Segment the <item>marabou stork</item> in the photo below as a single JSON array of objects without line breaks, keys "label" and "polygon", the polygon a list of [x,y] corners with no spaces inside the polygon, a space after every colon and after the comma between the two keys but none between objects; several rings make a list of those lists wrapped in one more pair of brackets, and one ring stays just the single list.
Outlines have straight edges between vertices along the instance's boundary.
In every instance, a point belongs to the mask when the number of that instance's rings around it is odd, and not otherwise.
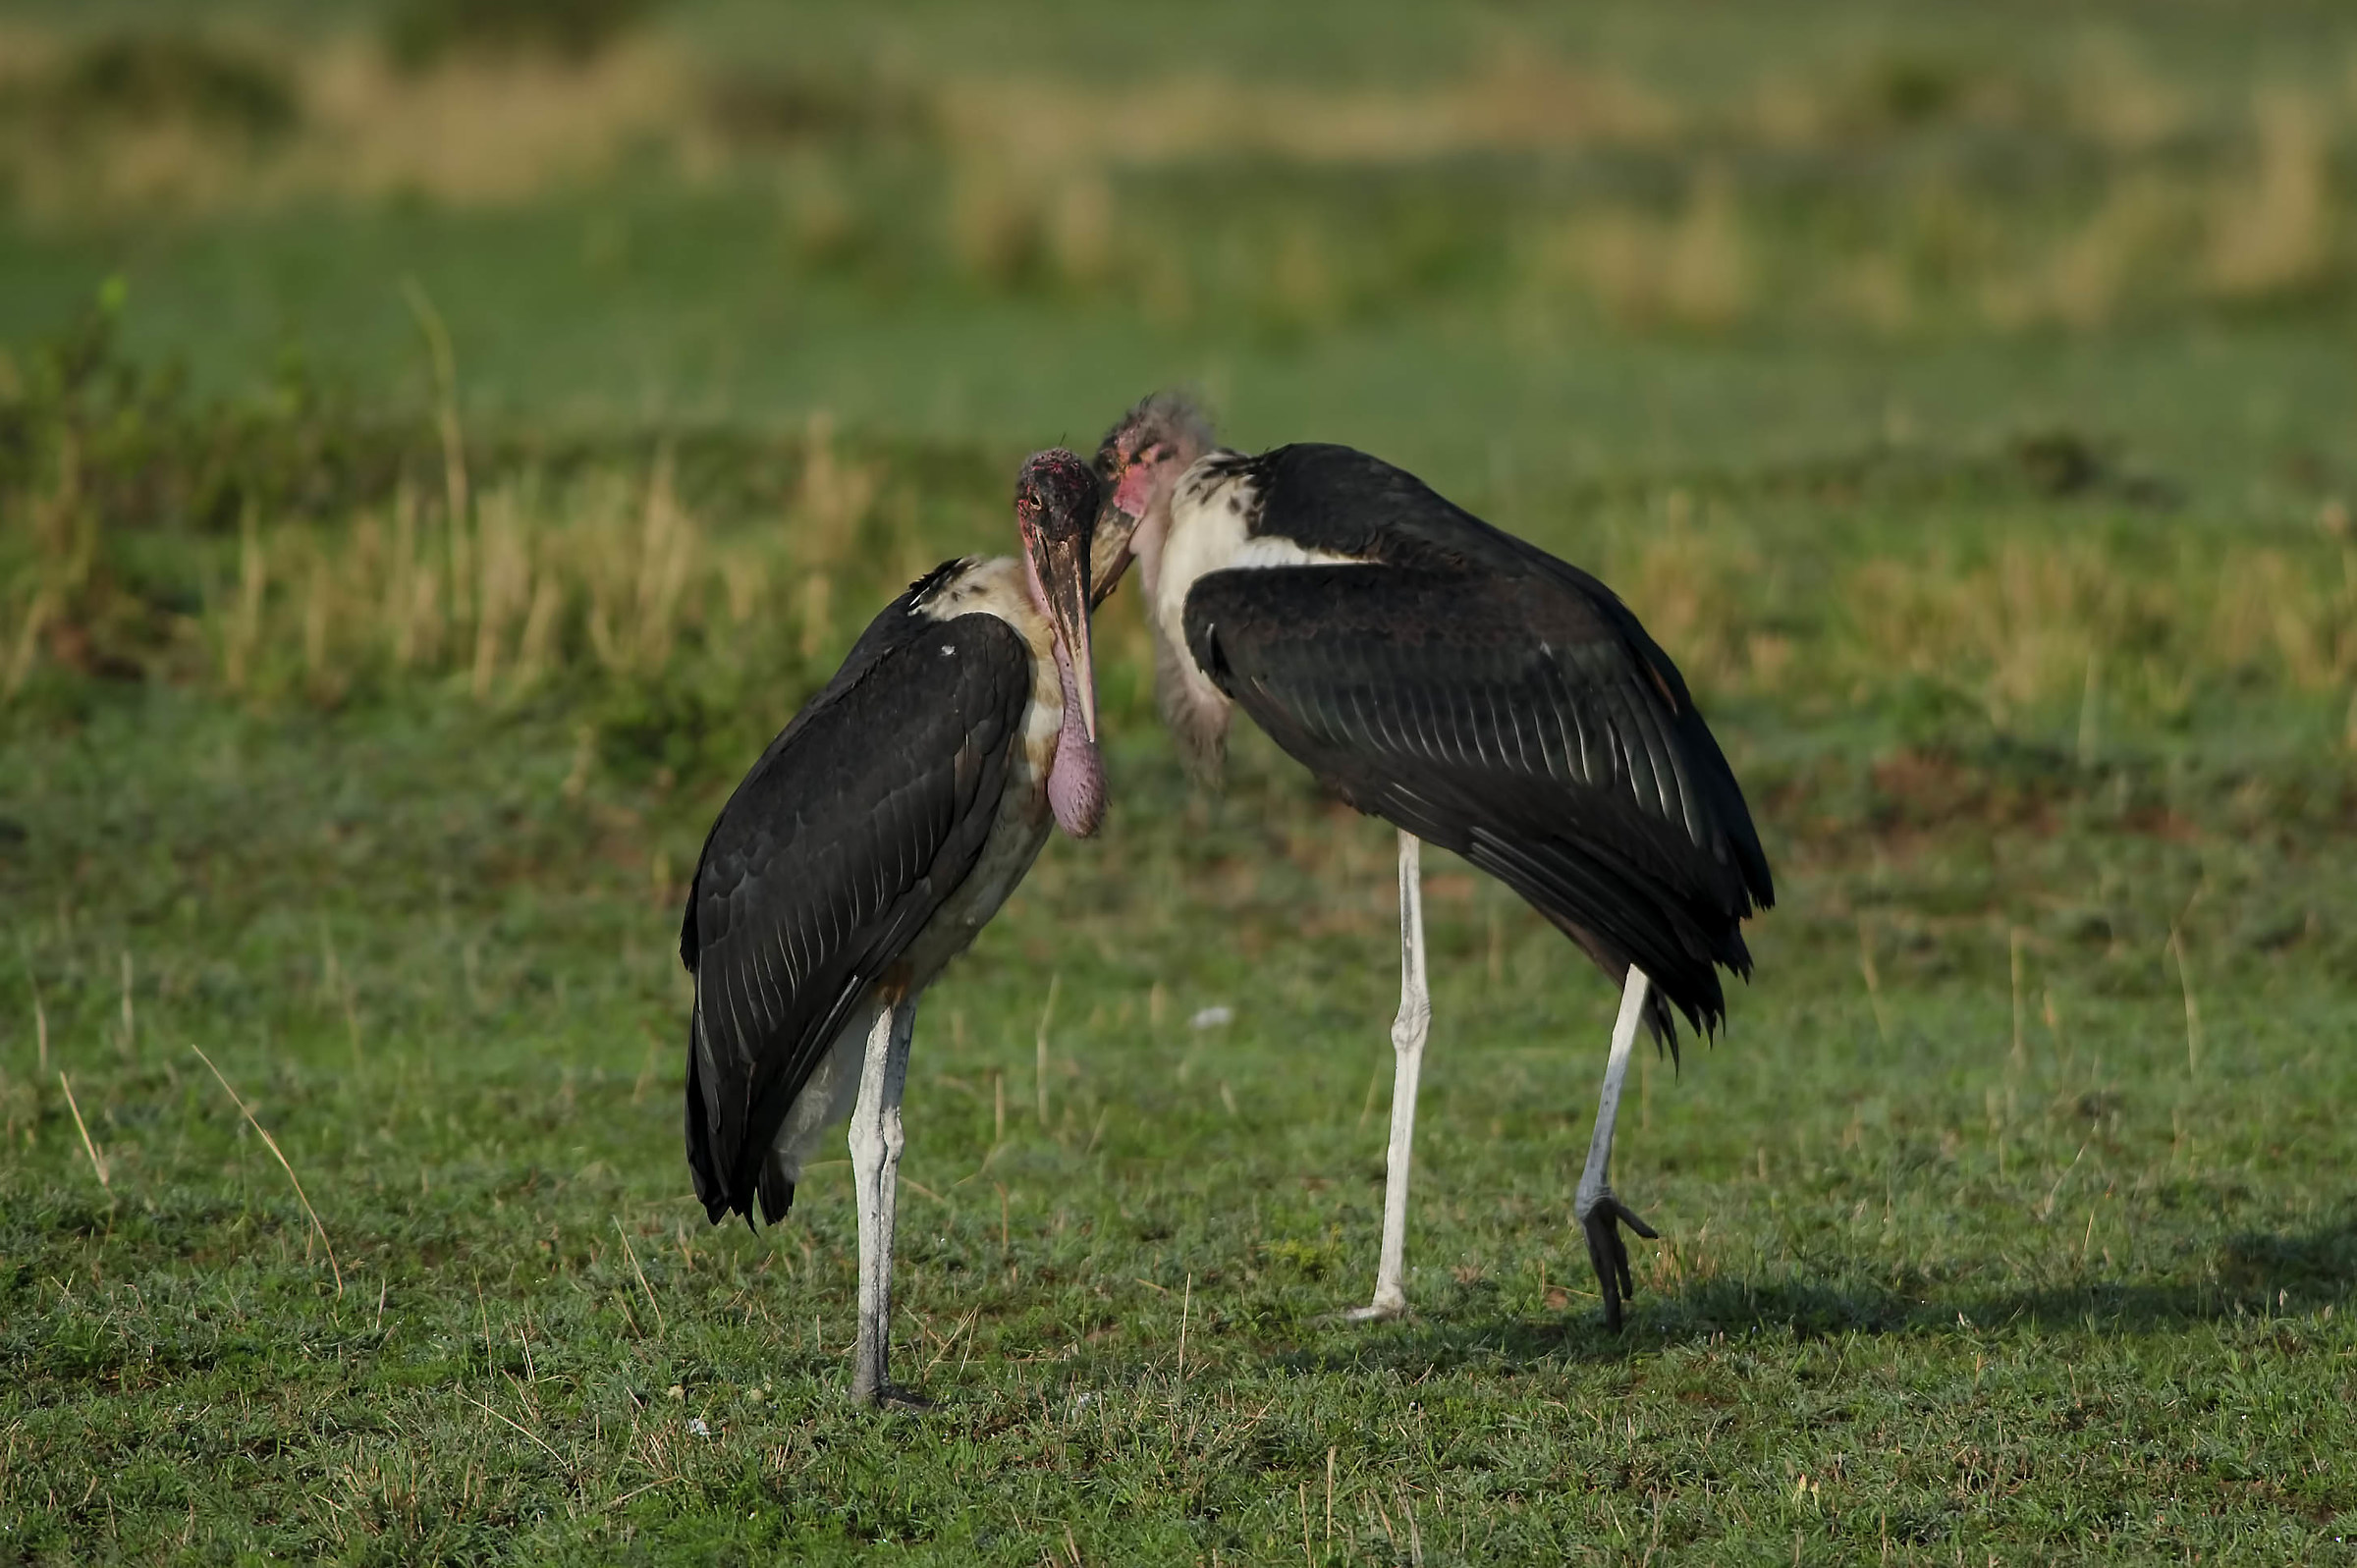
[{"label": "marabou stork", "polygon": [[921,1403],[887,1380],[891,1271],[904,1077],[916,1006],[925,988],[973,939],[1032,864],[1055,823],[1078,838],[1093,834],[1103,810],[1088,617],[1127,563],[1119,514],[1091,580],[1092,528],[1100,522],[1100,482],[1077,456],[1058,449],[1025,462],[1014,493],[1023,556],[950,561],[919,579],[869,625],[834,677],[772,742],[719,813],[688,890],[680,951],[694,980],[685,1088],[685,1147],[697,1194],[715,1224],[732,1213],[779,1220],[823,1131],[849,1114],[859,1243],[858,1323],[851,1393],[863,1403]]},{"label": "marabou stork", "polygon": [[1109,433],[1096,460],[1141,568],[1164,714],[1199,773],[1218,769],[1233,703],[1344,801],[1398,826],[1402,975],[1382,1246],[1374,1300],[1355,1319],[1398,1317],[1415,1099],[1429,1017],[1420,900],[1419,839],[1445,846],[1508,885],[1624,988],[1576,1206],[1611,1328],[1632,1287],[1620,1221],[1647,1238],[1658,1234],[1612,1192],[1608,1177],[1617,1101],[1638,1023],[1675,1051],[1673,1010],[1706,1035],[1726,1017],[1719,967],[1749,976],[1740,920],[1773,902],[1772,876],[1737,783],[1673,664],[1618,599],[1595,578],[1454,506],[1403,471],[1345,446],[1293,444],[1253,457],[1212,448],[1208,423],[1183,398],[1149,397]]}]

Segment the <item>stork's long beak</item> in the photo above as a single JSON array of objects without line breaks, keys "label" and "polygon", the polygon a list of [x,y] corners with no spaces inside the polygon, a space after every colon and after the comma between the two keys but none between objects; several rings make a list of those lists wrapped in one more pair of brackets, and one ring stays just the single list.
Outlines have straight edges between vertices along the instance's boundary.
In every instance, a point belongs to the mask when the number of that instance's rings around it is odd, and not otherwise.
[{"label": "stork's long beak", "polygon": [[1110,498],[1100,507],[1090,550],[1091,588],[1090,599],[1092,606],[1101,605],[1116,590],[1133,556],[1132,541],[1141,519],[1124,512]]},{"label": "stork's long beak", "polygon": [[1070,664],[1072,680],[1086,733],[1093,746],[1098,734],[1090,621],[1091,595],[1090,562],[1091,544],[1088,532],[1076,529],[1070,537],[1044,541],[1040,548],[1042,584],[1055,632]]}]

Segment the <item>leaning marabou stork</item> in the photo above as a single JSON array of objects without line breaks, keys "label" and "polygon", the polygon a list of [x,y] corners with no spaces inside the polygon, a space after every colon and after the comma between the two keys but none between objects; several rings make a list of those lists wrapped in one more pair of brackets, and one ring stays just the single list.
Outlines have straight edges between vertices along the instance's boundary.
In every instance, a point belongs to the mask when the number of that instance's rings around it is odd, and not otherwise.
[{"label": "leaning marabou stork", "polygon": [[858,1325],[851,1393],[863,1403],[918,1403],[887,1380],[891,1271],[902,1124],[900,1108],[916,1006],[925,987],[970,943],[1032,864],[1055,823],[1078,838],[1095,832],[1104,800],[1095,730],[1089,611],[1117,583],[1127,558],[1116,531],[1089,571],[1101,488],[1083,460],[1059,449],[1025,462],[1014,494],[1023,557],[950,561],[921,578],[872,622],[833,679],[773,741],[724,806],[705,843],[688,895],[680,949],[695,987],[687,1054],[685,1140],[697,1194],[715,1224],[733,1213],[776,1222],[790,1210],[796,1180],[825,1129],[848,1114],[858,1217]]},{"label": "leaning marabou stork", "polygon": [[1344,446],[1294,444],[1252,457],[1212,449],[1206,420],[1182,400],[1163,394],[1144,401],[1108,435],[1097,458],[1114,512],[1133,527],[1166,719],[1199,772],[1218,768],[1232,703],[1240,705],[1287,751],[1346,801],[1398,827],[1402,975],[1382,1247],[1370,1320],[1403,1313],[1402,1260],[1416,1093],[1429,1017],[1420,900],[1419,839],[1446,846],[1516,891],[1624,988],[1591,1144],[1575,1202],[1611,1328],[1632,1284],[1619,1223],[1656,1235],[1609,1187],[1614,1119],[1638,1023],[1675,1050],[1673,1010],[1706,1035],[1726,1017],[1719,967],[1749,976],[1740,920],[1773,902],[1772,876],[1738,785],[1675,667],[1618,599],[1597,579],[1453,506],[1407,473]]}]

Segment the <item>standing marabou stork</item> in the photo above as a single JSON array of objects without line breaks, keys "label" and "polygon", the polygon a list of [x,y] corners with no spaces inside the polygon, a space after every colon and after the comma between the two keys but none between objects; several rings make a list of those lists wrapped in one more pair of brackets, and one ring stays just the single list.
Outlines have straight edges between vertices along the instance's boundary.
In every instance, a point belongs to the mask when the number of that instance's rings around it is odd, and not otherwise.
[{"label": "standing marabou stork", "polygon": [[1455,507],[1405,472],[1344,446],[1294,444],[1254,457],[1212,449],[1207,421],[1184,400],[1164,394],[1142,402],[1106,438],[1097,459],[1141,568],[1164,714],[1198,772],[1218,768],[1231,706],[1239,703],[1281,746],[1346,801],[1398,827],[1402,975],[1382,1249],[1373,1303],[1353,1318],[1398,1317],[1415,1099],[1429,1017],[1420,900],[1419,839],[1443,845],[1508,885],[1624,987],[1593,1136],[1575,1202],[1611,1328],[1632,1284],[1619,1223],[1656,1235],[1608,1186],[1617,1107],[1638,1022],[1675,1050],[1673,1008],[1706,1035],[1726,1016],[1718,966],[1749,975],[1740,920],[1774,901],[1770,870],[1736,781],[1672,663],[1615,595],[1595,578]]},{"label": "standing marabou stork", "polygon": [[724,807],[706,840],[687,898],[680,950],[695,982],[685,1087],[685,1143],[697,1194],[715,1224],[732,1213],[780,1220],[822,1132],[847,1114],[858,1211],[858,1326],[851,1393],[862,1402],[917,1403],[886,1379],[898,1162],[904,1143],[900,1108],[916,1006],[923,990],[991,918],[1042,849],[1052,821],[1078,838],[1095,832],[1102,810],[1088,612],[1117,582],[1127,558],[1118,531],[1089,569],[1101,492],[1093,471],[1071,452],[1036,454],[1022,467],[1014,499],[1024,556],[951,561],[919,579],[869,625],[836,676],[769,746]]}]

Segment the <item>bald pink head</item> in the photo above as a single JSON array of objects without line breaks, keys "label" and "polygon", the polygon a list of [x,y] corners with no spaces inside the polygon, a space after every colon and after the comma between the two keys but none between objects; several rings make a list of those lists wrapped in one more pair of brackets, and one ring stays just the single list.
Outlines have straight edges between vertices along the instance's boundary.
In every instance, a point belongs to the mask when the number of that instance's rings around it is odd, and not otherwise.
[{"label": "bald pink head", "polygon": [[1213,425],[1198,404],[1182,393],[1162,390],[1136,404],[1106,435],[1096,455],[1096,468],[1108,486],[1111,504],[1135,523],[1149,516],[1158,501],[1166,501],[1179,474],[1213,447]]},{"label": "bald pink head", "polygon": [[1028,551],[1035,542],[1060,543],[1079,549],[1083,563],[1100,500],[1101,485],[1090,465],[1070,451],[1059,448],[1035,453],[1025,460],[1017,476],[1015,500],[1018,527]]},{"label": "bald pink head", "polygon": [[1031,592],[1050,622],[1064,714],[1047,788],[1057,822],[1077,838],[1091,835],[1101,819],[1104,799],[1102,768],[1095,747],[1097,722],[1090,624],[1092,541],[1101,508],[1102,487],[1095,471],[1072,452],[1057,448],[1031,456],[1017,475],[1015,506]]}]

